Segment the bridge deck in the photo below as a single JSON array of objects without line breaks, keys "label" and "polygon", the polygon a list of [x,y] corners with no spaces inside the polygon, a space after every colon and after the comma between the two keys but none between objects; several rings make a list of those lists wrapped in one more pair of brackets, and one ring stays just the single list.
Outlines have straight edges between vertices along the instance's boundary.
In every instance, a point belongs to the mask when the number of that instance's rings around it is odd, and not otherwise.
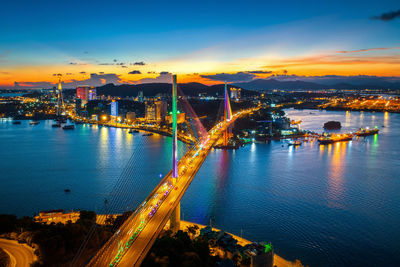
[{"label": "bridge deck", "polygon": [[88,264],[88,266],[139,266],[144,259],[147,253],[162,230],[190,184],[203,163],[212,147],[219,139],[223,133],[236,119],[249,113],[256,109],[250,109],[238,113],[233,116],[231,120],[224,123],[220,123],[210,130],[209,138],[204,142],[202,146],[189,150],[178,163],[179,177],[176,182],[172,181],[171,172],[165,177],[136,211],[132,214]]}]

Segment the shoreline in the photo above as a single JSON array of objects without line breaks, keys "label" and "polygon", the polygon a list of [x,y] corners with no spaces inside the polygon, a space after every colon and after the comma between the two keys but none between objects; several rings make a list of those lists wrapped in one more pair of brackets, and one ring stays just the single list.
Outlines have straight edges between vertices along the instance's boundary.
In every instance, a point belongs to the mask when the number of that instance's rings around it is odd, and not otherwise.
[{"label": "shoreline", "polygon": [[[298,263],[296,262],[292,262],[285,259],[274,253],[274,266],[281,267],[299,267]],[[184,231],[188,228],[186,227],[193,225],[197,225],[200,229],[206,227],[206,225],[204,225],[192,222],[181,220],[180,223],[180,230]],[[228,234],[238,241],[238,244],[242,246],[253,243],[253,242],[250,241],[242,237],[240,237],[231,233],[227,232],[226,233]],[[212,227],[213,232],[214,231],[221,231],[221,229],[216,228]]]}]

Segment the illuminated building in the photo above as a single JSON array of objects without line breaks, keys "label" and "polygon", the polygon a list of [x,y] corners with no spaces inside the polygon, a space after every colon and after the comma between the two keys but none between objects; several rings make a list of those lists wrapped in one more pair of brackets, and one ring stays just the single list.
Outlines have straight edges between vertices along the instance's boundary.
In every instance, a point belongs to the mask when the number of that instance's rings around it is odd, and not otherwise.
[{"label": "illuminated building", "polygon": [[127,112],[126,117],[127,121],[130,122],[135,121],[136,119],[136,113],[134,112]]},{"label": "illuminated building", "polygon": [[143,102],[143,91],[139,91],[138,93],[137,100],[139,102]]},{"label": "illuminated building", "polygon": [[80,115],[82,110],[82,100],[78,98],[76,99],[75,100],[75,111],[77,115]]},{"label": "illuminated building", "polygon": [[118,101],[112,100],[111,105],[111,116],[117,117],[118,115]]},{"label": "illuminated building", "polygon": [[239,88],[231,87],[230,89],[231,95],[231,99],[238,101],[240,99],[241,95],[241,88]]},{"label": "illuminated building", "polygon": [[[179,124],[185,122],[186,118],[185,113],[180,113],[178,110],[177,115],[177,123]],[[172,112],[170,112],[170,115],[166,116],[165,119],[167,123],[171,124],[172,122]]]},{"label": "illuminated building", "polygon": [[151,121],[155,121],[159,122],[163,121],[167,113],[167,103],[163,101],[157,101],[153,102],[146,102],[145,111],[145,116],[146,120]]},{"label": "illuminated building", "polygon": [[93,87],[87,86],[81,86],[76,88],[76,97],[82,100],[82,104],[85,105],[88,101],[95,100],[96,100],[97,96],[96,88],[92,86]]}]

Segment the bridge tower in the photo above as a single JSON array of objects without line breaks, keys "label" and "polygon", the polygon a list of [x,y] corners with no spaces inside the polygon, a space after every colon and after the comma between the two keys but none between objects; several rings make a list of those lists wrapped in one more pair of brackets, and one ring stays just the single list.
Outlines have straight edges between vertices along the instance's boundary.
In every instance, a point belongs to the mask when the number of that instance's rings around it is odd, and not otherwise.
[{"label": "bridge tower", "polygon": [[64,105],[62,91],[61,78],[61,74],[58,74],[59,80],[58,84],[58,88],[57,93],[58,93],[57,100],[57,117],[60,117],[62,114]]},{"label": "bridge tower", "polygon": [[[172,137],[173,141],[172,152],[172,180],[174,185],[176,185],[178,178],[178,169],[177,164],[178,160],[177,153],[177,79],[176,75],[171,76],[173,80],[172,93]],[[177,206],[171,215],[170,220],[170,228],[174,233],[180,229],[180,202]]]},{"label": "bridge tower", "polygon": [[[232,114],[230,102],[229,97],[227,86],[227,82],[225,82],[225,93],[224,112],[224,118],[225,122],[230,121],[232,116]],[[229,137],[230,127],[229,129],[227,128],[223,135],[223,146],[227,146]]]}]

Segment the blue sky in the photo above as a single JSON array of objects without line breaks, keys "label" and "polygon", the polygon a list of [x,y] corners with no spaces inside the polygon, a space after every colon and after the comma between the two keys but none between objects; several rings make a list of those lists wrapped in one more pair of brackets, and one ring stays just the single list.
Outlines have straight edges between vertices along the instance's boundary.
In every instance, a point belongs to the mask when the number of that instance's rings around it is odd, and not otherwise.
[{"label": "blue sky", "polygon": [[[114,59],[129,66],[131,62],[142,61],[147,62],[142,73],[168,71],[186,75],[190,72],[210,73],[243,71],[249,67],[259,69],[271,62],[285,62],[289,59],[319,55],[342,50],[354,50],[380,47],[387,48],[400,46],[400,18],[384,21],[370,18],[387,12],[400,10],[399,1],[229,1],[37,1],[10,1],[6,0],[1,2],[0,26],[0,73],[8,73],[7,77],[0,76],[0,84],[9,84],[12,80],[40,82],[58,70],[75,74],[85,71],[89,73],[104,72],[125,76],[124,81],[130,81],[123,69],[99,67],[99,64],[111,63]],[[399,51],[385,51],[371,51],[367,56],[386,58],[399,56]],[[312,69],[300,70],[293,69],[293,73],[323,74]],[[396,71],[389,70],[387,75],[397,75]],[[338,74],[342,71],[332,67],[332,72]],[[32,69],[41,69],[36,76]],[[70,68],[70,62],[75,63],[75,69]],[[23,69],[27,69],[25,80],[23,76]],[[368,70],[364,74],[372,75],[373,71]],[[195,65],[189,64],[198,64],[198,72]],[[325,74],[329,74],[329,67]]]}]

